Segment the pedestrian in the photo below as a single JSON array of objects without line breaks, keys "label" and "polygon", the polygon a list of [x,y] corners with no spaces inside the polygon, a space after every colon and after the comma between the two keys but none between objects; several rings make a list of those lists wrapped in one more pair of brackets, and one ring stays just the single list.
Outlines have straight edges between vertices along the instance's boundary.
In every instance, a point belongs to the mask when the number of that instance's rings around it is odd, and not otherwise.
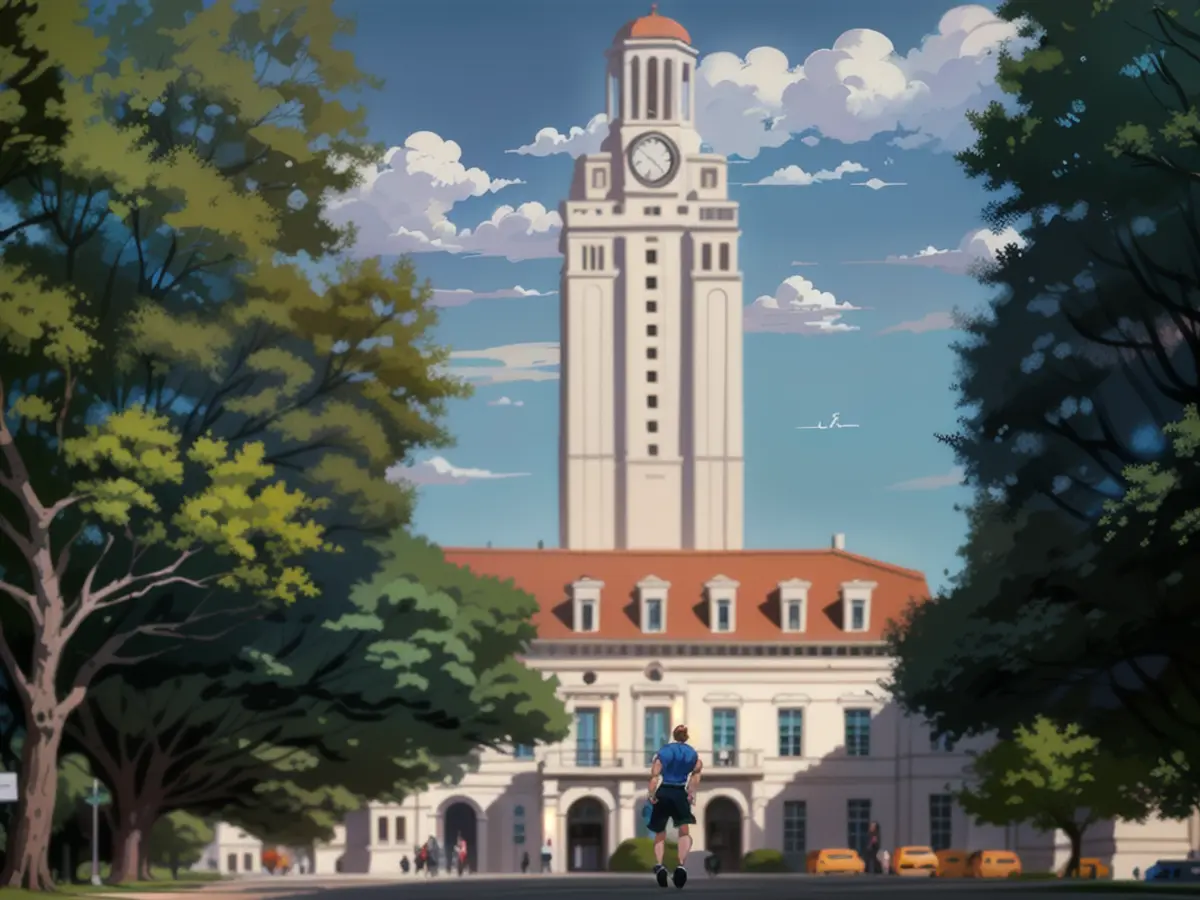
[{"label": "pedestrian", "polygon": [[400,867],[403,874],[408,874],[410,870],[410,863],[409,859],[406,855],[401,858],[400,863]]},{"label": "pedestrian", "polygon": [[866,853],[866,869],[871,874],[882,874],[879,855],[881,848],[881,839],[879,826],[877,822],[872,821],[869,826]]},{"label": "pedestrian", "polygon": [[880,852],[880,862],[881,868],[884,874],[892,874],[892,871],[890,867],[891,857],[890,853],[885,849]]},{"label": "pedestrian", "polygon": [[426,844],[428,855],[428,869],[431,876],[437,877],[441,859],[441,848],[435,836],[430,836]]},{"label": "pedestrian", "polygon": [[689,734],[686,725],[678,725],[673,729],[671,742],[665,745],[655,754],[650,771],[647,798],[652,807],[648,828],[654,835],[655,866],[653,871],[658,884],[665,889],[668,885],[668,874],[665,862],[666,831],[669,822],[676,827],[679,834],[677,847],[678,863],[670,877],[677,888],[683,888],[688,878],[685,862],[692,845],[689,826],[697,822],[692,812],[703,768],[698,753],[688,742]]},{"label": "pedestrian", "polygon": [[551,871],[551,864],[553,851],[551,838],[546,838],[541,850],[541,873],[547,873]]},{"label": "pedestrian", "polygon": [[457,870],[459,877],[462,877],[466,868],[468,853],[468,847],[467,842],[464,837],[460,834],[456,843],[455,852],[457,864]]},{"label": "pedestrian", "polygon": [[1141,873],[1140,868],[1135,866],[1133,870],[1133,880],[1137,881],[1141,881]]}]

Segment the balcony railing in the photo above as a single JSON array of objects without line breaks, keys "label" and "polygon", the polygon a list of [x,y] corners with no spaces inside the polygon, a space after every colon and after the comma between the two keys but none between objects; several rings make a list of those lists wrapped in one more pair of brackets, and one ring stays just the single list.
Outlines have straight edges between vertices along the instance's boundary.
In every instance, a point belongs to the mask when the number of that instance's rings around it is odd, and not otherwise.
[{"label": "balcony railing", "polygon": [[[604,751],[596,744],[578,744],[573,748],[550,750],[540,755],[547,767],[552,768],[578,769],[615,768],[648,773],[656,749]],[[698,750],[704,771],[757,769],[762,762],[763,754],[760,750],[736,749]]]}]

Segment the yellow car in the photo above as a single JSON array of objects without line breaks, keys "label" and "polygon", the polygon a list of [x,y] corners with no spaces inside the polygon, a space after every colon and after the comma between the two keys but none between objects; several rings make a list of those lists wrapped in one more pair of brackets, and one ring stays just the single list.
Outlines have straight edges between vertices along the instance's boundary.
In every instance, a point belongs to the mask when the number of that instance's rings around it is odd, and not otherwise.
[{"label": "yellow car", "polygon": [[936,855],[938,862],[936,876],[942,878],[961,878],[970,876],[967,863],[969,854],[965,850],[946,849],[937,851]]},{"label": "yellow car", "polygon": [[980,878],[997,878],[1020,877],[1022,870],[1021,863],[1018,855],[1014,852],[1006,850],[984,850],[973,853],[969,858],[968,863],[969,877]]},{"label": "yellow car", "polygon": [[[1112,868],[1099,858],[1091,857],[1079,859],[1079,878],[1086,879],[1112,879]],[[1060,877],[1065,877],[1066,873],[1065,866]]]},{"label": "yellow car", "polygon": [[896,848],[892,856],[891,867],[894,873],[901,876],[916,877],[934,877],[937,873],[939,861],[932,848],[925,846],[904,846]]},{"label": "yellow car", "polygon": [[809,874],[822,874],[826,875],[839,874],[851,875],[865,873],[865,862],[854,849],[824,849],[808,851],[806,862],[806,869]]}]

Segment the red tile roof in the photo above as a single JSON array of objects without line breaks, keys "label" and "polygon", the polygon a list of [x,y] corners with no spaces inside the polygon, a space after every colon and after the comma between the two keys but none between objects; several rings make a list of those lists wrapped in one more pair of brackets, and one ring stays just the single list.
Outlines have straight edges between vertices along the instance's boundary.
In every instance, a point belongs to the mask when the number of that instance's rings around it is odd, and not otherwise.
[{"label": "red tile roof", "polygon": [[[656,551],[581,551],[559,550],[444,548],[445,558],[478,574],[510,581],[536,598],[540,607],[534,618],[540,639],[577,639],[584,636],[572,631],[571,583],[586,577],[604,582],[599,609],[599,629],[586,638],[615,640],[856,642],[880,640],[887,621],[897,618],[910,601],[929,598],[929,590],[924,574],[840,550]],[[708,599],[704,584],[720,575],[738,581],[734,632],[714,634],[708,624]],[[641,631],[637,583],[652,575],[671,583],[666,604],[666,633],[646,634]],[[849,632],[842,629],[841,584],[852,580],[874,581],[868,632]],[[777,590],[779,582],[799,578],[810,582],[805,633],[793,633],[782,630]]]}]

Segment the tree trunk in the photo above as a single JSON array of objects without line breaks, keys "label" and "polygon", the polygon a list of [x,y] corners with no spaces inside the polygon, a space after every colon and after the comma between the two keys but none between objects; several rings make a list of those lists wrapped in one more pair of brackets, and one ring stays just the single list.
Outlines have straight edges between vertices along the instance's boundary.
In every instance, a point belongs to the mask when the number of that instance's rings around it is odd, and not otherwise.
[{"label": "tree trunk", "polygon": [[138,879],[141,881],[152,881],[153,877],[151,865],[148,853],[147,840],[143,840],[141,850]]},{"label": "tree trunk", "polygon": [[151,805],[122,803],[114,795],[116,824],[114,831],[111,882],[120,883],[143,878],[145,872],[142,866],[143,844],[157,816],[157,810]]},{"label": "tree trunk", "polygon": [[63,735],[63,713],[56,700],[52,681],[49,686],[39,685],[31,686],[31,695],[25,710],[28,725],[22,755],[19,776],[19,800],[10,824],[6,848],[6,860],[0,883],[8,887],[40,891],[53,889],[53,882],[49,865],[49,855],[53,813],[58,789],[58,757]]},{"label": "tree trunk", "polygon": [[173,880],[178,880],[179,876],[179,871],[180,865],[177,852],[171,851],[169,863],[172,877]]},{"label": "tree trunk", "polygon": [[1077,827],[1063,829],[1070,841],[1070,855],[1064,874],[1066,878],[1078,877],[1080,869],[1081,849],[1083,831]]}]

